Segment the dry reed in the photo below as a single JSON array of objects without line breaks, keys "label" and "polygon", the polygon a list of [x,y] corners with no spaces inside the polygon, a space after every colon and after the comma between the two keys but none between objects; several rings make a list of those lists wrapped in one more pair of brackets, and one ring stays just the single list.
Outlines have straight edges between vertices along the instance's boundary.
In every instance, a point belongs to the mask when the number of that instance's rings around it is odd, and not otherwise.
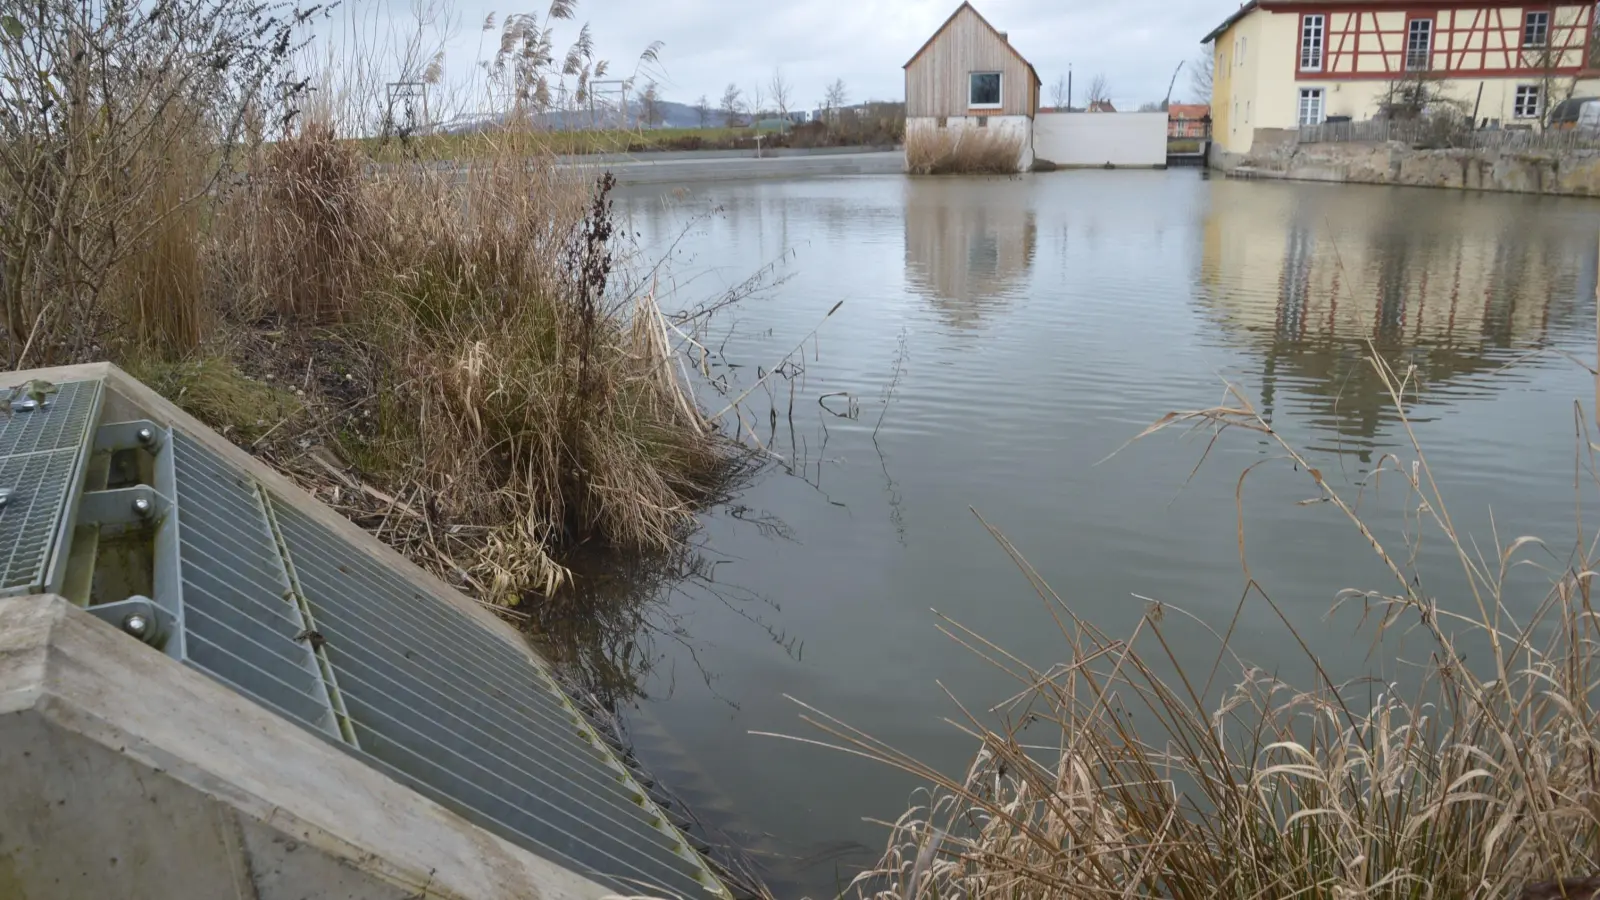
[{"label": "dry reed", "polygon": [[931,175],[954,174],[1013,174],[1019,171],[1023,142],[1021,135],[1009,129],[969,128],[917,128],[908,130],[905,151],[908,171],[914,174]]},{"label": "dry reed", "polygon": [[[324,73],[305,109],[285,107],[315,79],[288,78],[287,64],[316,9],[183,0],[120,17],[98,7],[49,0],[0,32],[0,69],[31,90],[0,98],[0,337],[13,366],[109,358],[152,380],[182,406],[289,472],[422,564],[497,603],[555,593],[568,574],[559,559],[579,546],[646,552],[674,549],[738,452],[700,411],[679,379],[676,345],[651,294],[626,288],[612,270],[609,189],[559,167],[530,121],[537,88],[572,65],[548,46],[551,23],[575,15],[572,0],[554,0],[546,17],[509,16],[488,93],[472,101],[518,124],[474,134],[474,163],[458,171],[415,160],[377,165],[333,118],[335,108],[369,109],[372,95],[346,96],[341,87],[385,62],[361,58]],[[155,64],[132,66],[100,45],[141,48]],[[585,27],[571,52],[601,73]],[[49,74],[28,68],[39,53],[73,63]],[[78,52],[87,34],[96,40],[94,52]]]},{"label": "dry reed", "polygon": [[[1388,458],[1383,467],[1405,482],[1411,510],[1453,548],[1468,590],[1447,601],[1423,595],[1408,562],[1415,547],[1387,548],[1340,493],[1252,407],[1241,392],[1232,389],[1225,407],[1168,415],[1145,434],[1188,424],[1216,432],[1241,428],[1276,446],[1328,504],[1366,539],[1394,579],[1389,590],[1349,595],[1372,606],[1378,634],[1399,626],[1429,637],[1416,684],[1386,686],[1376,698],[1331,680],[1299,634],[1293,635],[1319,675],[1312,685],[1291,685],[1233,658],[1226,644],[1209,672],[1181,666],[1162,622],[1178,611],[1154,603],[1125,639],[1108,635],[1072,611],[999,531],[983,523],[1023,572],[1061,628],[1069,660],[1047,671],[1037,670],[955,622],[941,622],[942,631],[1019,681],[1019,693],[1001,708],[1008,725],[963,710],[960,726],[981,744],[966,774],[952,778],[815,709],[805,717],[838,740],[836,745],[927,779],[927,801],[894,823],[886,857],[853,884],[854,894],[888,900],[941,897],[1428,898],[1592,897],[1600,883],[1600,748],[1594,702],[1597,625],[1590,595],[1596,543],[1579,528],[1577,552],[1554,572],[1549,594],[1524,606],[1506,592],[1506,574],[1537,541],[1521,537],[1485,556],[1457,529],[1414,434],[1411,459]],[[1402,416],[1406,381],[1375,358],[1372,362]],[[1246,567],[1246,599],[1289,623]],[[1209,689],[1229,669],[1237,673],[1219,703]],[[1599,487],[1591,445],[1584,444],[1582,468]],[[1129,712],[1136,709],[1150,730],[1135,734]]]}]

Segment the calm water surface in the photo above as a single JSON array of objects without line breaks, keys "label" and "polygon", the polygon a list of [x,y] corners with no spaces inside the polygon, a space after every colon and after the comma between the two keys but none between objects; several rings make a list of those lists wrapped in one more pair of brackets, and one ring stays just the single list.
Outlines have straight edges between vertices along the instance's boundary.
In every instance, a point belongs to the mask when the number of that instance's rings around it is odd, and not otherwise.
[{"label": "calm water surface", "polygon": [[[1234,511],[1239,474],[1272,450],[1243,431],[1223,438],[1191,480],[1206,442],[1168,433],[1111,454],[1165,412],[1216,405],[1229,380],[1338,485],[1358,480],[1407,439],[1363,356],[1369,341],[1396,366],[1416,366],[1415,424],[1460,523],[1489,542],[1531,532],[1572,541],[1575,399],[1590,407],[1593,381],[1566,353],[1594,358],[1597,203],[1417,190],[1207,180],[1194,171],[1065,173],[1017,180],[848,179],[713,185],[680,192],[634,189],[618,201],[645,254],[669,257],[664,303],[696,303],[765,270],[769,289],[725,312],[713,330],[732,369],[716,370],[744,389],[822,324],[799,363],[745,404],[758,437],[789,465],[772,467],[729,508],[706,517],[703,555],[715,579],[661,590],[655,602],[666,633],[630,649],[656,659],[636,721],[640,753],[672,786],[760,853],[780,894],[823,896],[881,848],[884,830],[862,820],[898,817],[916,783],[861,758],[751,734],[755,730],[818,738],[787,693],[953,773],[963,771],[975,745],[943,720],[959,712],[940,686],[976,709],[1014,694],[1016,686],[936,630],[937,609],[1041,668],[1066,657],[1062,637],[1028,586],[968,508],[1000,527],[1074,608],[1109,632],[1127,632],[1153,597],[1225,627],[1243,588]],[[1297,504],[1316,492],[1303,475],[1277,464],[1251,474],[1243,494],[1250,567],[1332,668],[1344,675],[1393,670],[1393,652],[1374,653],[1353,620],[1323,618],[1341,588],[1386,586],[1370,552],[1330,506]],[[1251,607],[1234,644],[1243,658],[1299,679],[1306,668],[1280,623]],[[1404,500],[1396,481],[1364,506],[1389,537],[1399,535]],[[1201,630],[1168,618],[1182,651],[1209,665],[1214,646]],[[1420,565],[1449,574],[1444,546],[1425,543]],[[1520,583],[1530,599],[1545,582],[1535,572]]]}]

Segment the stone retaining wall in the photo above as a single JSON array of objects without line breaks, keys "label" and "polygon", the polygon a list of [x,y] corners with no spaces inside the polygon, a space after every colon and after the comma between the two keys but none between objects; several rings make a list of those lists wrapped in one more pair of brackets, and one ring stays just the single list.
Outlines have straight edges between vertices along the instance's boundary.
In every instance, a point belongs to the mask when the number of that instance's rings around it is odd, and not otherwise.
[{"label": "stone retaining wall", "polygon": [[1300,144],[1293,139],[1294,131],[1258,129],[1250,154],[1243,156],[1214,152],[1210,162],[1213,168],[1241,175],[1292,180],[1384,184],[1574,196],[1600,196],[1600,150],[1521,151],[1458,149],[1421,150],[1399,142],[1359,142]]}]

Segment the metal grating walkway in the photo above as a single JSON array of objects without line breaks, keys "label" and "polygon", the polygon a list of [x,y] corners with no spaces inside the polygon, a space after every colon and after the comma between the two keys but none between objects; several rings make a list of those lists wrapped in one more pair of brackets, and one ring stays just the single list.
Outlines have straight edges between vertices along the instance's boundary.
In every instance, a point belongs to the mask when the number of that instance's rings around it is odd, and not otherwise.
[{"label": "metal grating walkway", "polygon": [[177,533],[186,662],[318,734],[469,820],[517,845],[625,894],[658,893],[676,897],[726,896],[720,882],[593,733],[546,672],[527,655],[465,613],[413,584],[305,513],[278,498],[198,442],[173,431],[175,511],[168,523]]}]

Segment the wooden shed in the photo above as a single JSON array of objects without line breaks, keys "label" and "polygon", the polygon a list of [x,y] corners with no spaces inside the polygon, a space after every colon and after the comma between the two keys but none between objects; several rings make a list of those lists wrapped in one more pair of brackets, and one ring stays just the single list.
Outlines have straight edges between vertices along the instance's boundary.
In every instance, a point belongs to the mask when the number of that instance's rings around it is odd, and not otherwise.
[{"label": "wooden shed", "polygon": [[905,65],[908,141],[914,132],[951,128],[992,128],[1015,132],[1024,138],[1024,168],[1031,163],[1032,122],[1039,108],[1041,82],[1033,66],[1011,44],[1006,33],[995,28],[968,2],[963,2]]},{"label": "wooden shed", "polygon": [[907,117],[986,115],[1033,117],[1038,111],[1041,81],[1032,65],[1010,44],[1007,34],[996,29],[968,2],[963,2],[905,65]]}]

